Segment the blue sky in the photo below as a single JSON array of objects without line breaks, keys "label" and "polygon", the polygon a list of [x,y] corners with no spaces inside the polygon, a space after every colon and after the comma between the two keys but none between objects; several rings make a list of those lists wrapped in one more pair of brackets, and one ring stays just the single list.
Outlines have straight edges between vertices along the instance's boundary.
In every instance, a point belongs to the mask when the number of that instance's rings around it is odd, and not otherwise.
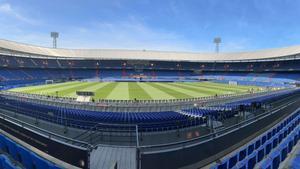
[{"label": "blue sky", "polygon": [[50,47],[52,42],[48,32],[55,31],[61,32],[58,41],[58,47],[67,48],[112,48],[181,51],[206,52],[214,52],[213,38],[217,36],[222,37],[221,52],[247,51],[296,45],[300,45],[300,1],[296,0],[0,0],[0,38]]}]

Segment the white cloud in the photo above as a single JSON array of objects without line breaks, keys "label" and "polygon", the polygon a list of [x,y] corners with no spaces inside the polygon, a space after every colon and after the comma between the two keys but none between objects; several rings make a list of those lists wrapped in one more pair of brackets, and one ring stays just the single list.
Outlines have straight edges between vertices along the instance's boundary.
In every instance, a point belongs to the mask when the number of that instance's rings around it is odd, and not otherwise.
[{"label": "white cloud", "polygon": [[[51,30],[60,32],[60,36],[58,39],[58,47],[63,48],[101,48],[122,49],[155,50],[178,51],[186,51],[195,52],[197,51],[214,52],[214,44],[210,41],[203,40],[188,39],[186,36],[175,31],[159,28],[149,26],[143,19],[132,16],[128,16],[127,19],[120,21],[97,21],[90,23],[79,23],[82,25],[72,26],[59,25],[59,27],[50,27],[46,24],[39,24],[37,27],[36,23],[40,23],[23,14],[25,11],[18,8],[8,3],[0,3],[0,38],[4,38],[21,42],[51,47],[52,41],[49,34]],[[228,42],[224,41],[221,45],[221,51],[235,51],[244,50],[249,43],[246,41],[234,40],[236,41]]]},{"label": "white cloud", "polygon": [[1,4],[0,7],[0,12],[4,12],[8,13],[12,11],[10,4],[4,3],[6,4]]},{"label": "white cloud", "polygon": [[126,21],[114,22],[96,22],[92,23],[88,26],[84,27],[77,27],[69,29],[61,33],[61,39],[58,39],[64,47],[79,48],[111,48],[134,49],[159,50],[185,51],[189,51],[194,50],[193,44],[188,41],[184,36],[167,30],[159,29],[154,29],[148,26],[144,22],[138,21],[134,18],[130,18],[130,19]]},{"label": "white cloud", "polygon": [[13,8],[12,8],[11,4],[7,3],[2,3],[4,4],[0,4],[0,13],[1,13],[14,18],[18,20],[29,24],[33,24],[34,25],[38,23],[38,21],[23,15],[17,10]]}]

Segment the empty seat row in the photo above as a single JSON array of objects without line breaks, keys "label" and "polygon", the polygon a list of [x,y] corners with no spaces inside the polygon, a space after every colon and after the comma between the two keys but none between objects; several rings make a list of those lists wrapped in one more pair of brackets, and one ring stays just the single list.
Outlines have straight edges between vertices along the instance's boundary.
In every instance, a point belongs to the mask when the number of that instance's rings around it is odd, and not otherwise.
[{"label": "empty seat row", "polygon": [[[173,111],[151,112],[100,112],[84,110],[68,108],[64,108],[39,104],[30,102],[20,101],[9,99],[4,97],[0,97],[1,100],[0,105],[1,108],[13,111],[36,118],[67,126],[85,129],[89,129],[100,123],[103,124],[118,124],[131,125],[135,128],[135,125],[138,125],[139,129],[143,131],[160,131],[165,130],[176,129],[195,125],[204,124],[206,119],[200,118],[189,118],[189,116],[181,114],[177,112]],[[121,130],[122,125],[118,126]],[[116,125],[114,125],[115,129]]]},{"label": "empty seat row", "polygon": [[27,169],[61,169],[58,166],[41,157],[22,146],[16,143],[10,139],[1,134],[0,135],[0,152],[4,153],[10,156],[16,161],[21,164]]},{"label": "empty seat row", "polygon": [[282,98],[288,95],[289,95],[294,92],[299,92],[299,90],[295,91],[293,90],[289,90],[287,91],[282,91],[276,92],[269,94],[252,98],[239,100],[240,101],[236,101],[229,103],[227,103],[223,106],[234,108],[232,109],[239,107],[240,105],[249,106],[254,102],[261,103],[271,102]]},{"label": "empty seat row", "polygon": [[281,162],[283,162],[286,158],[288,154],[289,153],[290,153],[299,140],[300,134],[300,128],[298,125],[297,130],[295,130],[290,134],[288,136],[283,142],[279,144],[276,149],[274,149],[259,165],[258,163],[259,168],[264,169],[275,169],[279,168]]},{"label": "empty seat row", "polygon": [[259,104],[266,102],[270,102],[274,100],[279,99],[295,91],[282,91],[280,92],[274,93],[262,96],[260,96],[248,99],[243,99],[239,101],[230,102],[223,105],[213,107],[199,108],[186,109],[182,110],[183,114],[185,114],[194,117],[212,116],[213,118],[217,120],[221,117],[223,119],[229,118],[234,116],[234,115],[238,113],[237,111],[239,111],[241,105],[246,106],[251,106],[252,102],[261,103]]},{"label": "empty seat row", "polygon": [[252,141],[245,146],[244,146],[237,151],[221,160],[222,161],[216,164],[213,164],[212,168],[219,169],[244,168],[245,167],[248,169],[254,168],[255,165],[260,162],[272,152],[276,148],[280,145],[290,141],[290,137],[293,137],[293,145],[297,142],[300,136],[300,112],[296,112],[296,113],[290,116],[277,125],[267,131],[256,139]]}]

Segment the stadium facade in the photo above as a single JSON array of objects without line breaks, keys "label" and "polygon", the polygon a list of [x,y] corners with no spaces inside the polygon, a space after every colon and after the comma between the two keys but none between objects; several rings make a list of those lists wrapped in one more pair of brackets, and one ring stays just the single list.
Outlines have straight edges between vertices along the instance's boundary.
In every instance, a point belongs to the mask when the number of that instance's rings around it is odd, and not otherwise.
[{"label": "stadium facade", "polygon": [[[195,53],[122,50],[88,49],[56,49],[34,46],[0,39],[0,83],[1,89],[0,102],[0,149],[5,154],[0,156],[3,165],[15,167],[22,166],[26,168],[79,168],[104,169],[109,168],[132,169],[173,169],[177,168],[190,169],[205,167],[223,168],[242,167],[252,168],[257,167],[279,166],[286,156],[298,142],[300,135],[299,92],[300,46],[250,52],[213,54],[209,53]],[[49,81],[59,83],[68,81],[96,79],[100,81],[175,82],[192,82],[210,81],[223,84],[260,86],[263,90],[237,94],[219,95],[207,97],[165,100],[111,100],[101,99],[83,103],[69,98],[13,92],[8,89],[20,87],[38,85]]]}]

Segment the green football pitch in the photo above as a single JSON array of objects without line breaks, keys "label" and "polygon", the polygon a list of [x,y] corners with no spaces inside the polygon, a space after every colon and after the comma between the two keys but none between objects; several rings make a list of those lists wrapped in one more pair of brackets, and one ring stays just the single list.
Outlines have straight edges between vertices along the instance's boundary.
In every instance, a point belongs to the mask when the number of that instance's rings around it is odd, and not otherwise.
[{"label": "green football pitch", "polygon": [[98,100],[99,99],[126,100],[131,100],[135,99],[142,100],[150,100],[173,99],[191,98],[200,97],[211,96],[224,94],[245,93],[252,89],[254,90],[258,90],[258,87],[252,86],[233,86],[225,84],[209,82],[174,82],[170,83],[164,82],[89,82],[74,81],[70,82],[51,84],[25,87],[10,89],[10,91],[27,93],[34,94],[47,95],[65,97],[71,97],[76,98],[76,91],[90,91],[95,93],[94,99]]}]

